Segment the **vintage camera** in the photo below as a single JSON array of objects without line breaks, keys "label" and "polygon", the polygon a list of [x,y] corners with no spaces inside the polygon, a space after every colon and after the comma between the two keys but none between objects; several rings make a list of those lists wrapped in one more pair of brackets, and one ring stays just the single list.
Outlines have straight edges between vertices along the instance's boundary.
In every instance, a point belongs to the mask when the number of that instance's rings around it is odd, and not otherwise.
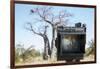
[{"label": "vintage camera", "polygon": [[77,23],[76,23],[74,27],[70,27],[58,26],[57,29],[57,37],[55,41],[56,46],[57,50],[57,60],[66,60],[67,62],[70,61],[80,61],[81,58],[82,60],[85,52],[86,37],[86,25],[85,24]]}]

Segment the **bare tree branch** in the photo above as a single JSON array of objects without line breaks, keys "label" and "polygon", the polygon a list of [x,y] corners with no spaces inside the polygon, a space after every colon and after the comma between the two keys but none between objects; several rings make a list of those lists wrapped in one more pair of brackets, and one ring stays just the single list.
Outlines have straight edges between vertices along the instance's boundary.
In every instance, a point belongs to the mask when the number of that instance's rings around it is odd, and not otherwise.
[{"label": "bare tree branch", "polygon": [[[43,8],[38,8],[38,7],[34,9],[34,13],[35,13],[42,19],[41,22],[42,20],[52,25],[53,24],[52,21],[51,21],[46,18],[50,17],[48,16],[51,15],[50,10],[52,7],[46,8],[47,7]],[[31,9],[31,11],[32,11],[32,10]]]},{"label": "bare tree branch", "polygon": [[73,16],[73,15],[69,13],[65,10],[63,10],[59,11],[58,15],[56,17],[53,12],[52,14],[52,9],[51,11],[52,7],[46,7],[48,6],[44,7],[37,7],[33,9],[33,11],[31,9],[32,14],[33,12],[36,13],[36,15],[37,15],[42,19],[37,18],[37,21],[43,21],[49,23],[52,27],[54,25],[58,25],[62,23],[62,24],[66,22],[67,20],[68,22],[68,17]]},{"label": "bare tree branch", "polygon": [[47,30],[47,28],[50,26],[45,26],[44,32],[44,36],[46,34]]},{"label": "bare tree branch", "polygon": [[62,24],[67,22],[68,21],[68,17],[73,16],[73,15],[69,13],[65,10],[61,10],[63,11],[60,11],[57,17],[58,21],[54,24],[57,25],[62,23]]},{"label": "bare tree branch", "polygon": [[34,30],[32,24],[31,23],[27,23],[27,25],[30,27],[25,27],[26,29],[34,33],[35,34],[42,36],[43,36],[42,33],[39,32],[39,33]]}]

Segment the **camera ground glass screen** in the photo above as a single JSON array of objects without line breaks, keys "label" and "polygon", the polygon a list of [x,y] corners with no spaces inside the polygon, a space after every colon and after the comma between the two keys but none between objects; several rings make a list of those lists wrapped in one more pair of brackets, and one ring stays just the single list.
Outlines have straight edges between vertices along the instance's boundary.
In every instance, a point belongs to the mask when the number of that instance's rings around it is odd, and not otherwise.
[{"label": "camera ground glass screen", "polygon": [[71,53],[80,52],[80,48],[81,46],[80,42],[82,41],[78,40],[78,36],[79,37],[83,35],[64,35],[61,42],[63,43],[61,43],[62,45],[62,53],[64,53],[68,52],[66,53],[70,52]]}]

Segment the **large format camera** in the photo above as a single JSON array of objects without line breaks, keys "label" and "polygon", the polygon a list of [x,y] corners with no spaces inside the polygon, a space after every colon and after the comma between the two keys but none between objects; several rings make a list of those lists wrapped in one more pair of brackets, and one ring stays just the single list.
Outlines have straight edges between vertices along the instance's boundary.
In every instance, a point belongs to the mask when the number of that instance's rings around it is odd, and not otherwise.
[{"label": "large format camera", "polygon": [[56,43],[57,51],[57,60],[66,60],[67,62],[70,61],[80,61],[80,59],[84,59],[83,58],[85,51],[86,35],[86,25],[85,24],[77,23],[76,23],[74,27],[70,27],[58,26],[57,31],[57,37],[55,43],[56,41],[55,45]]}]

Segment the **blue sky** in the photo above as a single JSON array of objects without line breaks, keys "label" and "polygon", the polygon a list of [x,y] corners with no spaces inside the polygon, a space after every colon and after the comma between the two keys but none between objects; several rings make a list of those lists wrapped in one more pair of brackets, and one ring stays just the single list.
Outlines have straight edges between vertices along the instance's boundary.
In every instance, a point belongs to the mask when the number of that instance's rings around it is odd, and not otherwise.
[{"label": "blue sky", "polygon": [[[15,4],[15,45],[19,43],[24,44],[25,49],[26,48],[32,45],[34,45],[35,48],[39,50],[40,50],[42,49],[43,51],[43,39],[39,36],[32,33],[33,32],[28,31],[24,28],[25,24],[25,23],[29,22],[33,23],[34,26],[35,24],[35,28],[39,27],[40,26],[39,24],[43,24],[42,25],[46,23],[40,23],[38,24],[38,25],[34,23],[34,17],[38,17],[36,16],[30,15],[30,9],[32,9],[36,7],[37,5],[21,4]],[[60,10],[67,10],[68,12],[73,14],[74,15],[73,17],[69,17],[69,20],[68,25],[73,26],[74,26],[75,23],[80,22],[85,23],[87,27],[87,34],[86,32],[87,36],[87,44],[88,43],[89,40],[94,39],[94,8],[87,8],[71,7],[67,7],[67,6],[65,7],[61,6],[63,7],[57,6],[52,6],[53,8],[53,13],[58,14],[56,13]],[[51,35],[50,37],[51,33],[51,27],[49,27],[48,30],[47,34],[48,34],[50,40],[51,42]],[[36,30],[38,29],[34,29]],[[86,47],[87,45],[86,43]]]}]

